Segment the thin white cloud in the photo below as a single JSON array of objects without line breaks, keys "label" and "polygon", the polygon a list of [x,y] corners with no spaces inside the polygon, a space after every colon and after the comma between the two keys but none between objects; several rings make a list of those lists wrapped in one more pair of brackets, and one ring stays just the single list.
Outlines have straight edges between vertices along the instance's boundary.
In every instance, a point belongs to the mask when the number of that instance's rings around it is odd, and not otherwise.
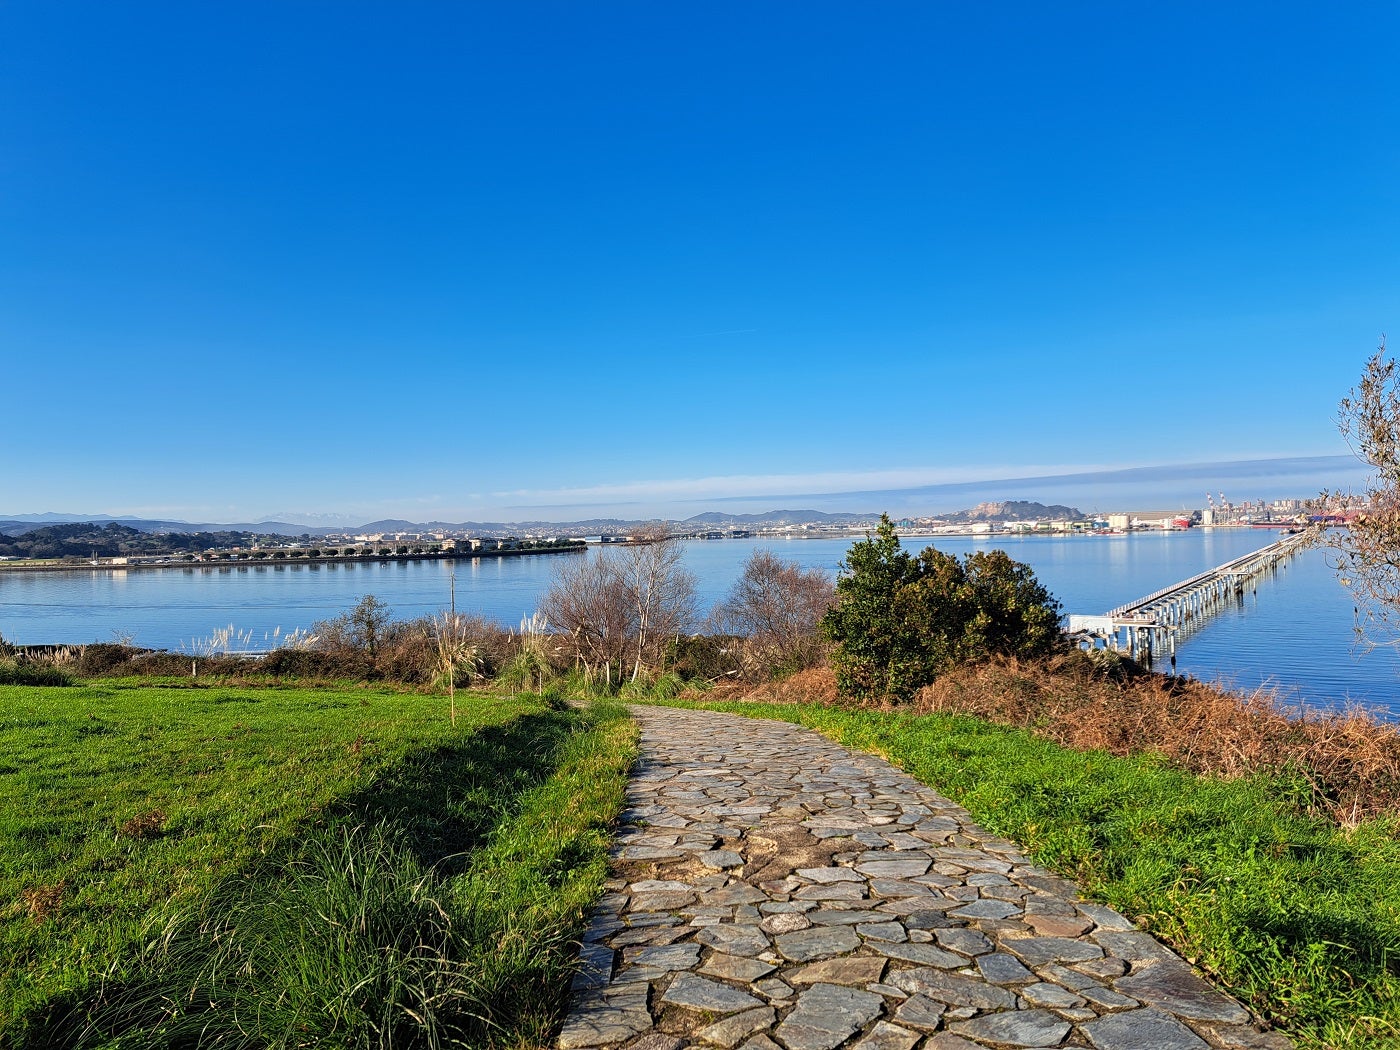
[{"label": "thin white cloud", "polygon": [[1086,473],[1114,468],[1100,464],[1037,465],[960,467],[925,467],[859,471],[841,471],[792,474],[723,475],[676,479],[651,479],[545,489],[519,489],[494,492],[491,497],[520,505],[559,505],[659,499],[679,501],[713,498],[895,489],[1016,478]]},{"label": "thin white cloud", "polygon": [[[1356,469],[1350,457],[1328,456],[1285,457],[1277,454],[1209,462],[1174,462],[1119,464],[1056,464],[938,468],[913,468],[797,474],[728,475],[683,479],[654,479],[546,489],[522,489],[493,493],[491,498],[506,503],[511,511],[567,511],[571,509],[622,507],[638,504],[678,510],[687,504],[796,498],[819,506],[834,499],[932,496],[936,490],[942,497],[1006,481],[1024,488],[1040,485],[1051,487],[1137,484],[1151,487],[1206,477],[1230,478],[1301,477],[1321,472],[1331,475]],[[1203,482],[1190,480],[1196,488]]]}]

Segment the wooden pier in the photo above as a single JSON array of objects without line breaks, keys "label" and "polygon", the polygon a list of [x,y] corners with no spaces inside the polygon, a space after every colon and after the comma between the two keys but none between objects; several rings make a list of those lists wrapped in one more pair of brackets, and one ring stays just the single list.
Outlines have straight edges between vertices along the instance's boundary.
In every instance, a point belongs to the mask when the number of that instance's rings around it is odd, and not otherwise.
[{"label": "wooden pier", "polygon": [[1197,630],[1228,604],[1242,603],[1245,592],[1263,575],[1271,574],[1310,541],[1305,533],[1286,536],[1268,546],[1097,616],[1070,614],[1067,634],[1082,645],[1103,646],[1121,651],[1151,667],[1154,658],[1167,654],[1175,667],[1177,639]]}]

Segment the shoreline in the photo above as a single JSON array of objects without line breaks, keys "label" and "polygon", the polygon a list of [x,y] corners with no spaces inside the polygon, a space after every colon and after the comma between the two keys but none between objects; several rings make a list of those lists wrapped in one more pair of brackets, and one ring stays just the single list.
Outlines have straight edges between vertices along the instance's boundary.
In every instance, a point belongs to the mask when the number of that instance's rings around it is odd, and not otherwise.
[{"label": "shoreline", "polygon": [[201,571],[229,571],[253,568],[268,569],[330,564],[360,564],[430,560],[466,561],[487,558],[585,553],[588,545],[581,545],[557,548],[519,549],[467,552],[434,552],[414,554],[303,557],[280,559],[234,559],[144,562],[129,564],[57,563],[50,561],[36,564],[24,561],[0,562],[0,574],[13,572],[22,573],[65,572],[112,573],[134,571],[169,570]]},{"label": "shoreline", "polygon": [[[629,546],[628,540],[601,544],[580,540],[576,547],[516,549],[464,552],[427,552],[416,554],[391,554],[345,555],[275,559],[228,558],[184,560],[181,554],[160,560],[118,564],[108,561],[41,559],[0,560],[0,576],[6,573],[81,572],[117,572],[180,569],[219,569],[320,564],[347,564],[425,560],[454,560],[584,552],[595,546]],[[1215,530],[1267,532],[1292,527],[1286,523],[1230,524],[1195,525],[1188,529],[1153,529],[1139,528],[1111,532],[1024,530],[999,529],[988,533],[971,524],[934,529],[909,528],[896,530],[901,539],[933,541],[942,538],[1009,539],[1079,539],[1131,535]],[[720,537],[697,534],[679,537],[688,542],[710,543],[733,539],[812,540],[859,539],[866,535],[866,529],[833,529],[817,531],[756,531],[746,537]]]}]

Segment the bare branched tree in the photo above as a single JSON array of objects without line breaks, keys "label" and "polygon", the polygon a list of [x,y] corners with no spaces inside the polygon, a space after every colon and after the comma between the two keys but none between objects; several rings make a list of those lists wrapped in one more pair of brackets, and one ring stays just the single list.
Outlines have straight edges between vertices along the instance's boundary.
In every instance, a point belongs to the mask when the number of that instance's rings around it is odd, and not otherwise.
[{"label": "bare branched tree", "polygon": [[1362,493],[1324,492],[1323,507],[1334,510],[1353,509],[1347,528],[1330,529],[1326,539],[1341,581],[1349,587],[1355,597],[1358,635],[1365,644],[1400,645],[1400,520],[1400,376],[1395,359],[1388,357],[1384,335],[1376,351],[1366,363],[1360,383],[1340,401],[1338,426],[1355,454],[1375,471]]},{"label": "bare branched tree", "polygon": [[603,670],[610,682],[614,663],[621,678],[629,662],[634,680],[657,663],[669,637],[690,631],[695,619],[695,578],[682,566],[682,543],[663,524],[646,527],[627,547],[599,550],[586,559],[562,561],[540,608],[557,630],[571,636],[576,658],[590,677]]},{"label": "bare branched tree", "polygon": [[665,522],[656,522],[644,527],[634,537],[634,542],[618,553],[615,559],[615,572],[628,601],[632,617],[632,638],[635,655],[632,679],[636,680],[646,667],[654,663],[668,637],[689,632],[695,621],[695,576],[683,568],[683,545]]},{"label": "bare branched tree", "polygon": [[804,570],[798,564],[782,560],[768,550],[756,550],[746,562],[742,576],[711,614],[711,624],[717,632],[746,638],[745,663],[762,675],[811,666],[823,650],[817,624],[835,599],[833,578],[818,569]]},{"label": "bare branched tree", "polygon": [[630,623],[629,606],[608,552],[600,550],[589,556],[557,560],[552,586],[543,599],[541,611],[556,629],[571,638],[576,658],[590,680],[596,675],[603,674],[611,682],[613,665],[617,665],[619,678],[627,657]]}]

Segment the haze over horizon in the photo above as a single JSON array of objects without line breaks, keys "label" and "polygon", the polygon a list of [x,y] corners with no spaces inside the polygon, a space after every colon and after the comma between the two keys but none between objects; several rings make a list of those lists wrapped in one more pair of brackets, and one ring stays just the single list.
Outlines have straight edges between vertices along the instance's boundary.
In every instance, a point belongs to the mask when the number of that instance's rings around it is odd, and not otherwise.
[{"label": "haze over horizon", "polygon": [[[1075,506],[1089,513],[1147,509],[1197,509],[1205,503],[1205,495],[1228,492],[1233,501],[1310,497],[1325,488],[1360,484],[1366,473],[1353,457],[1308,457],[1224,463],[1185,464],[1030,476],[954,480],[900,489],[876,489],[838,492],[756,491],[740,495],[684,496],[673,482],[668,496],[638,497],[625,502],[504,505],[495,513],[441,513],[415,518],[391,512],[368,515],[287,510],[241,517],[240,522],[276,521],[317,527],[356,526],[378,520],[443,521],[568,521],[597,518],[682,520],[709,511],[739,515],[798,509],[835,513],[889,513],[899,516],[923,516],[962,510],[982,502],[1011,500]],[[87,512],[55,512],[75,516],[148,518],[154,515]],[[714,486],[733,479],[703,479],[703,486]],[[22,518],[46,512],[10,512]],[[790,484],[807,479],[784,479]],[[775,479],[743,479],[752,482]]]},{"label": "haze over horizon", "polygon": [[1392,186],[1400,105],[1388,81],[1388,43],[1400,28],[1394,5],[1126,8],[1119,5],[801,5],[359,5],[251,2],[234,8],[24,0],[0,7],[0,356],[11,385],[0,430],[0,507],[18,514],[53,510],[217,522],[304,519],[508,520],[670,516],[776,507],[931,514],[990,499],[1028,499],[1098,509],[1202,504],[1206,490],[1238,500],[1310,495],[1363,477],[1331,421],[1400,304],[1393,245],[1400,223]]}]

